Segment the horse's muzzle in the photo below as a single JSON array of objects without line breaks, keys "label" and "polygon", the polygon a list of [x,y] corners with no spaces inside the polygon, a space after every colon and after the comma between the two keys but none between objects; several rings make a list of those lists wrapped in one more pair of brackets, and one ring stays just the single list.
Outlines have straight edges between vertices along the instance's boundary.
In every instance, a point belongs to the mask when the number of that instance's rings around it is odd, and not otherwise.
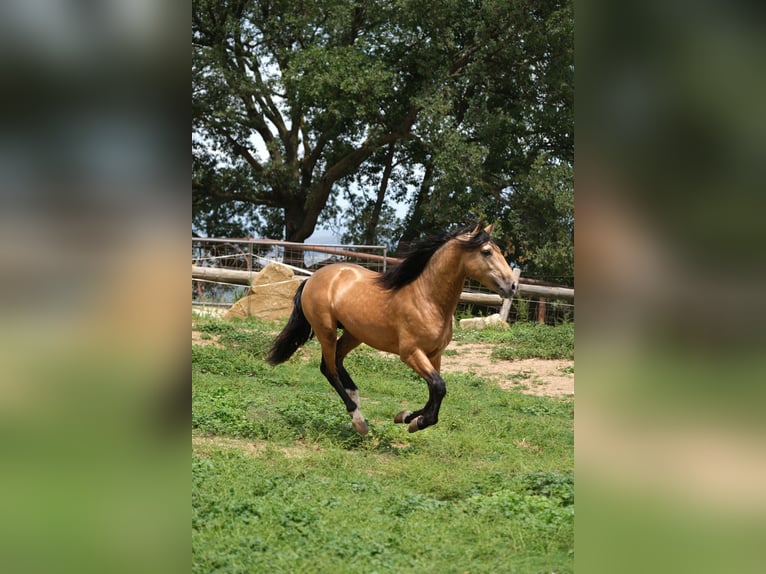
[{"label": "horse's muzzle", "polygon": [[502,298],[509,298],[513,296],[517,291],[518,287],[518,282],[510,280],[502,280],[497,282],[497,289]]}]

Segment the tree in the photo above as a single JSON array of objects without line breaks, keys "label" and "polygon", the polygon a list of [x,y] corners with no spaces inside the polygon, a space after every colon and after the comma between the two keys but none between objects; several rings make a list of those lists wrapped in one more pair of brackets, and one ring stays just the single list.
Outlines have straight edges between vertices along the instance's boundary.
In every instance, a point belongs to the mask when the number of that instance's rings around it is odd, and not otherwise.
[{"label": "tree", "polygon": [[[336,183],[353,173],[381,148],[409,136],[418,111],[411,97],[418,82],[399,81],[384,49],[390,13],[384,2],[321,1],[309,3],[286,1],[230,1],[196,0],[193,4],[193,131],[199,143],[193,156],[196,172],[217,163],[218,177],[197,178],[193,190],[197,197],[247,203],[271,210],[271,220],[282,220],[287,240],[302,241],[311,235]],[[239,174],[245,174],[250,182],[240,186]],[[208,207],[200,198],[195,205]]]},{"label": "tree", "polygon": [[572,165],[541,154],[536,160],[528,173],[509,190],[506,211],[500,218],[501,224],[498,233],[499,242],[507,244],[507,251],[524,269],[525,276],[544,279],[562,284],[573,285],[574,279],[574,196],[573,192],[574,178]]},{"label": "tree", "polygon": [[[530,253],[537,245],[528,241],[514,245],[522,236],[527,238],[526,222],[538,219],[531,211],[536,202],[520,201],[522,186],[524,198],[533,195],[541,187],[531,184],[530,173],[543,164],[556,164],[571,200],[573,192],[571,173],[574,160],[573,129],[573,16],[571,2],[538,2],[521,6],[516,2],[485,3],[469,27],[476,38],[471,56],[459,75],[445,79],[444,88],[430,98],[429,105],[421,114],[416,131],[423,145],[423,179],[413,202],[403,236],[404,241],[415,239],[425,230],[439,229],[458,222],[468,214],[502,222],[503,237],[512,254],[529,262],[539,257]],[[574,213],[556,214],[555,219],[572,218]],[[463,15],[464,23],[472,17]]]},{"label": "tree", "polygon": [[[193,189],[196,221],[213,229],[225,217],[253,218],[248,227],[301,242],[311,234],[320,218],[344,220],[337,199],[351,206],[343,226],[354,240],[397,243],[460,223],[470,214],[503,222],[509,239],[527,241],[515,255],[530,257],[535,235],[525,232],[522,211],[535,202],[519,200],[534,195],[533,167],[540,164],[572,167],[573,20],[571,0],[539,0],[531,2],[444,0],[437,3],[418,0],[321,0],[309,3],[281,0],[193,0]],[[390,202],[395,196],[410,203],[405,221],[396,220]]]}]

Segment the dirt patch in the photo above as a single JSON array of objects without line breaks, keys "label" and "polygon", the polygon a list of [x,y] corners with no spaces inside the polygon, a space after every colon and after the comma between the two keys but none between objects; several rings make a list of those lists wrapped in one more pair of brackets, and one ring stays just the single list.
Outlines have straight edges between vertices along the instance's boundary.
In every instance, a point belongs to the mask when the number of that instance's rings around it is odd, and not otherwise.
[{"label": "dirt patch", "polygon": [[[275,447],[267,441],[237,439],[215,436],[208,436],[192,435],[192,446],[202,449],[206,447],[213,447],[227,449],[235,449],[254,457],[260,457],[268,450]],[[296,441],[292,445],[276,448],[287,458],[303,458],[322,449],[318,445],[306,444]]]},{"label": "dirt patch", "polygon": [[501,388],[508,390],[516,390],[523,393],[544,396],[567,396],[574,395],[574,360],[564,360],[525,359],[512,361],[491,359],[492,346],[478,343],[457,343],[453,341],[448,347],[442,358],[442,373],[463,372],[473,373],[498,383]]},{"label": "dirt patch", "polygon": [[242,450],[253,456],[260,456],[266,448],[266,442],[249,441],[215,436],[206,436],[192,435],[192,447],[203,447],[210,446],[220,448],[230,448]]},{"label": "dirt patch", "polygon": [[536,452],[540,452],[542,450],[540,446],[532,444],[527,442],[526,438],[521,438],[523,439],[514,441],[514,444],[519,448],[523,448],[531,450]]},{"label": "dirt patch", "polygon": [[214,346],[220,348],[224,347],[218,341],[216,336],[192,330],[192,345],[207,346]]}]

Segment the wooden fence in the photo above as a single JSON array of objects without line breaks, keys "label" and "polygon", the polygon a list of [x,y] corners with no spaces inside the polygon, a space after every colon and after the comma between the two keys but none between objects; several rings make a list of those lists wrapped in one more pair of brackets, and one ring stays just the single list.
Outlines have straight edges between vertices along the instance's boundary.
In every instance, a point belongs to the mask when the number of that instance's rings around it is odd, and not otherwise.
[{"label": "wooden fence", "polygon": [[[387,256],[386,249],[379,246],[329,246],[287,242],[278,240],[224,239],[193,238],[193,241],[226,244],[245,244],[272,247],[285,248],[295,251],[310,251],[338,257],[351,258],[375,263],[379,269],[385,270],[388,265],[398,263],[402,259]],[[513,269],[519,283],[518,296],[538,297],[538,321],[544,322],[546,302],[551,299],[563,299],[573,303],[574,297],[574,289],[537,280],[520,277],[520,270]],[[209,282],[217,282],[234,285],[250,286],[255,272],[248,261],[248,270],[236,269],[223,266],[212,266],[192,265],[192,279]],[[507,321],[510,310],[511,300],[502,298],[494,293],[482,293],[463,291],[460,300],[460,304],[465,304],[492,307],[499,307],[502,320]],[[383,251],[382,255],[352,250],[348,247],[361,248],[377,248]],[[294,267],[295,271],[308,276],[312,274],[310,270]]]}]

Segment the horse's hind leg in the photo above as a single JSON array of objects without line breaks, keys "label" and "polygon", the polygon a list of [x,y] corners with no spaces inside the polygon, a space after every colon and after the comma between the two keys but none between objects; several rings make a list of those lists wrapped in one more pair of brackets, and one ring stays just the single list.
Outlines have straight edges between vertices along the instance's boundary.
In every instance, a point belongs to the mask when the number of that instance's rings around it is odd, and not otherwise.
[{"label": "horse's hind leg", "polygon": [[[337,350],[336,329],[328,329],[323,331],[315,330],[317,338],[320,342],[322,349],[322,359],[320,369],[321,371],[342,399],[352,420],[352,427],[360,434],[365,434],[369,431],[365,418],[359,410],[357,402],[349,395],[342,380],[337,364],[336,355]],[[353,386],[352,392],[356,390],[355,385],[351,382]],[[346,372],[349,381],[351,380]]]},{"label": "horse's hind leg", "polygon": [[360,406],[358,388],[343,365],[343,361],[346,355],[352,350],[362,343],[348,332],[344,332],[340,339],[338,340],[336,348],[336,367],[345,391],[358,407]]}]

